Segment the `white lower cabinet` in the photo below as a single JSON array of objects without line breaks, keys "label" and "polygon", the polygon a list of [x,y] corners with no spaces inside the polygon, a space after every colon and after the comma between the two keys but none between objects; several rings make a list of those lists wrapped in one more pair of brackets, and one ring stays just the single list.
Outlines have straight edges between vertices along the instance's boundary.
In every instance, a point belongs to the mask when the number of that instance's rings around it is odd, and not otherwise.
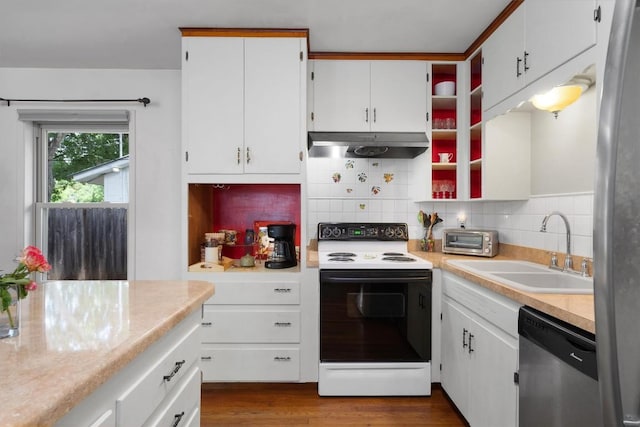
[{"label": "white lower cabinet", "polygon": [[256,380],[267,381],[298,381],[300,373],[300,352],[298,347],[253,347],[249,346],[223,348],[225,347],[207,348],[202,350],[202,367],[205,380],[224,381],[252,381]]},{"label": "white lower cabinet", "polygon": [[298,281],[251,281],[249,282],[216,282],[216,294],[203,305],[201,361],[203,380],[208,382],[229,381],[271,381],[296,382],[300,380],[300,350],[301,332],[300,285]]},{"label": "white lower cabinet", "polygon": [[515,375],[518,369],[518,345],[517,318],[520,305],[500,295],[494,293],[448,272],[443,272],[442,328],[442,365],[441,380],[442,386],[472,427],[517,426],[518,389],[515,380]]},{"label": "white lower cabinet", "polygon": [[131,362],[93,393],[81,402],[55,425],[60,426],[79,426],[122,427],[169,425],[180,425],[199,426],[201,380],[199,352],[201,312],[195,311]]}]

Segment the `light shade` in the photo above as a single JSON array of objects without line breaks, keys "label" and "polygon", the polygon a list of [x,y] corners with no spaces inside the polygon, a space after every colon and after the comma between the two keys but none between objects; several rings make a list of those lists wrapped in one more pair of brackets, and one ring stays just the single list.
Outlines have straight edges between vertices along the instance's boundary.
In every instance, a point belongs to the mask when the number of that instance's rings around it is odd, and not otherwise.
[{"label": "light shade", "polygon": [[551,112],[557,115],[557,113],[576,101],[581,95],[586,85],[576,84],[569,84],[571,85],[558,86],[543,94],[535,95],[531,100],[532,104],[538,109]]}]

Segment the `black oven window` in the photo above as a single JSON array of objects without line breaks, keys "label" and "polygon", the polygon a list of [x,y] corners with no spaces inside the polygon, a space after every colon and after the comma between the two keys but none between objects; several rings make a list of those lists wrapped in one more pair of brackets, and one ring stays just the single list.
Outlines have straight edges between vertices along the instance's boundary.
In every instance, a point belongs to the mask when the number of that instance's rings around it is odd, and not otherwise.
[{"label": "black oven window", "polygon": [[431,300],[431,284],[367,283],[321,283],[321,361],[326,362],[414,362],[430,360]]}]

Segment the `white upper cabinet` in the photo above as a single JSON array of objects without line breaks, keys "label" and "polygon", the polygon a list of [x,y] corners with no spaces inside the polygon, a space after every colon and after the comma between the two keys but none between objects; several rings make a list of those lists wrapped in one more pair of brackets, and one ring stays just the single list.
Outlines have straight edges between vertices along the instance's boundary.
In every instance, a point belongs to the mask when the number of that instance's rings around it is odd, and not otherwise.
[{"label": "white upper cabinet", "polygon": [[486,110],[520,89],[524,84],[523,62],[524,44],[524,6],[521,6],[506,19],[486,41],[482,46],[483,60],[482,80],[483,88],[483,110]]},{"label": "white upper cabinet", "polygon": [[331,131],[370,131],[368,115],[369,111],[369,93],[370,89],[369,74],[370,65],[368,61],[347,61],[315,60],[313,64],[312,84],[314,105],[312,111],[312,122],[314,130]]},{"label": "white upper cabinet", "polygon": [[487,110],[528,84],[538,79],[596,44],[597,27],[598,21],[594,19],[596,12],[596,0],[527,0],[489,37],[482,47],[484,59],[483,82],[484,93],[483,106]]},{"label": "white upper cabinet", "polygon": [[301,152],[306,131],[303,124],[306,89],[306,39],[281,37],[274,38],[262,37],[183,37],[183,130],[187,171],[191,174],[274,174],[296,174],[301,172]]},{"label": "white upper cabinet", "polygon": [[[306,96],[306,87],[305,72],[300,55],[306,40],[295,38],[246,38],[245,46],[245,173],[299,173],[301,169],[300,152],[306,131],[301,134],[301,128],[304,118],[304,99],[302,95]],[[304,59],[307,54],[302,53]]]},{"label": "white upper cabinet", "polygon": [[596,44],[597,23],[594,19],[596,7],[596,0],[527,0],[526,4],[525,35],[525,41],[527,57],[526,62],[527,67],[526,78],[528,83],[534,81],[548,72]]},{"label": "white upper cabinet", "polygon": [[313,64],[313,104],[311,108],[312,119],[311,125],[315,131],[403,131],[426,132],[427,92],[427,76],[426,63],[421,61],[372,61],[350,60],[316,60]]},{"label": "white upper cabinet", "polygon": [[244,40],[240,38],[200,37],[183,38],[183,58],[182,73],[183,95],[183,132],[189,173],[205,173],[242,172],[242,164],[238,165],[236,161],[237,148],[244,146],[244,95]]},{"label": "white upper cabinet", "polygon": [[371,107],[373,114],[371,125],[371,130],[378,131],[402,131],[425,132],[427,127],[427,66],[425,62],[415,61],[371,61]]}]

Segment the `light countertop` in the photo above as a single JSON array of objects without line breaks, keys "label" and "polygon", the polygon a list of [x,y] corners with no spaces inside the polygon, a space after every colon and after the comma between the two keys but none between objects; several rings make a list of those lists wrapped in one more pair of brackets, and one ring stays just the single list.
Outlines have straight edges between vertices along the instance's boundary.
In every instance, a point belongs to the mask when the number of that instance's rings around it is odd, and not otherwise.
[{"label": "light countertop", "polygon": [[19,337],[0,339],[0,358],[3,368],[0,378],[0,425],[51,425],[64,416],[67,412],[195,310],[215,292],[211,282],[197,281],[51,281],[42,284],[21,301],[21,320]]}]

